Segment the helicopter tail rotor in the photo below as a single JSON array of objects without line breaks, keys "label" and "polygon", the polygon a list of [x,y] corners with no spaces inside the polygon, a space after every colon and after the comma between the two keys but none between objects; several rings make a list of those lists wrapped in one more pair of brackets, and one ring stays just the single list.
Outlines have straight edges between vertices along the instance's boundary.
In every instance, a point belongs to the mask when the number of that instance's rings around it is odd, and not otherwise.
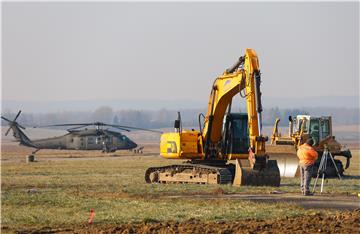
[{"label": "helicopter tail rotor", "polygon": [[9,122],[9,127],[5,134],[5,136],[7,136],[12,128],[17,126],[18,127],[23,129],[27,129],[21,125],[20,124],[16,122],[17,118],[20,116],[21,112],[21,110],[19,110],[19,111],[15,117],[13,121],[12,119],[12,121],[2,116],[0,117],[4,120],[8,122]]}]

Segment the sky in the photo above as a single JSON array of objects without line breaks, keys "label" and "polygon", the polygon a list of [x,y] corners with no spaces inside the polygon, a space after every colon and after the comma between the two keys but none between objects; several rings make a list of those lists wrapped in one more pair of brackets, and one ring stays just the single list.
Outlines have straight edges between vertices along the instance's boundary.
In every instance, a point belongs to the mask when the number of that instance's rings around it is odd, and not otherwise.
[{"label": "sky", "polygon": [[263,98],[276,98],[280,99],[339,96],[359,98],[359,3],[308,3],[259,3],[234,2],[230,3],[126,3],[122,2],[100,3],[17,3],[2,3],[2,101],[33,102],[42,101],[51,102],[70,102],[74,100],[108,100],[112,99],[169,101],[184,100],[196,103],[207,103],[213,80],[245,53],[245,48],[253,48],[258,54],[262,76],[262,87]]}]

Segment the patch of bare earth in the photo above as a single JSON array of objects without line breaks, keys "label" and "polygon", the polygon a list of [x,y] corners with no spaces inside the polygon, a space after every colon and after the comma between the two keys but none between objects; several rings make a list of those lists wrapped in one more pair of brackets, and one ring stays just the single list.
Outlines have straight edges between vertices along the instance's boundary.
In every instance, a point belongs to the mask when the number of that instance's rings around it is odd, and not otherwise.
[{"label": "patch of bare earth", "polygon": [[21,233],[109,233],[132,233],[136,234],[151,233],[357,233],[360,229],[360,209],[353,211],[341,212],[334,215],[328,215],[317,213],[312,215],[289,218],[289,217],[265,220],[249,219],[227,222],[229,221],[203,221],[192,219],[182,222],[169,221],[165,222],[148,221],[148,222],[113,225],[100,225],[92,224],[73,228],[61,229],[54,229],[26,230],[17,230]]}]

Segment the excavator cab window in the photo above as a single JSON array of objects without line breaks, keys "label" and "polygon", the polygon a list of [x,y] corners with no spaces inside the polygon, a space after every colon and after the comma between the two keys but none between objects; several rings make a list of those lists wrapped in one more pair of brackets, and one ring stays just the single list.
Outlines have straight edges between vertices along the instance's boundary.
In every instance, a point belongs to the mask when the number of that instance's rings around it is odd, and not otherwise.
[{"label": "excavator cab window", "polygon": [[248,119],[247,114],[239,113],[233,114],[235,113],[232,113],[227,116],[226,121],[229,123],[225,123],[224,126],[228,126],[227,129],[224,129],[224,133],[225,133],[227,141],[227,146],[226,153],[229,154],[234,154],[247,153],[249,149],[249,140]]},{"label": "excavator cab window", "polygon": [[[297,130],[299,132],[301,132],[302,126],[303,125],[305,121],[303,119],[299,119],[298,121]],[[304,131],[305,132],[307,132],[307,127],[305,122]]]},{"label": "excavator cab window", "polygon": [[320,140],[319,123],[319,119],[310,119],[310,125],[309,127],[310,131],[309,133],[312,138],[313,138],[314,142],[314,144],[318,144]]},{"label": "excavator cab window", "polygon": [[321,140],[325,139],[326,137],[330,136],[330,123],[329,119],[322,119],[320,123],[321,129]]},{"label": "excavator cab window", "polygon": [[303,124],[305,124],[304,127],[303,132],[306,133],[308,132],[309,126],[309,120],[304,118],[299,118],[298,116],[297,121],[296,128],[299,133],[300,133],[303,126]]}]

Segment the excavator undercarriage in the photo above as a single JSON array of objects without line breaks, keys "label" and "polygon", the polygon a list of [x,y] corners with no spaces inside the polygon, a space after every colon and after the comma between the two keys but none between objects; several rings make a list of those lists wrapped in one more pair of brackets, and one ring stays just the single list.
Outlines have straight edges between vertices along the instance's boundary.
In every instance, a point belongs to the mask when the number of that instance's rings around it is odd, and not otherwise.
[{"label": "excavator undercarriage", "polygon": [[198,162],[200,161],[193,162],[189,161],[182,164],[159,167],[152,167],[148,168],[145,174],[145,181],[148,183],[176,183],[209,184],[232,184],[235,186],[251,185],[250,186],[280,186],[280,176],[278,172],[278,168],[275,160],[268,160],[267,167],[260,170],[253,170],[248,160],[236,159],[235,164],[224,161],[219,161],[210,163]]},{"label": "excavator undercarriage", "polygon": [[184,163],[184,164],[173,165],[161,167],[154,167],[148,168],[145,174],[145,178],[146,182],[151,183],[184,183],[207,184],[227,184],[232,183],[233,176],[231,171],[235,170],[232,165],[217,166],[211,166],[199,164]]}]

